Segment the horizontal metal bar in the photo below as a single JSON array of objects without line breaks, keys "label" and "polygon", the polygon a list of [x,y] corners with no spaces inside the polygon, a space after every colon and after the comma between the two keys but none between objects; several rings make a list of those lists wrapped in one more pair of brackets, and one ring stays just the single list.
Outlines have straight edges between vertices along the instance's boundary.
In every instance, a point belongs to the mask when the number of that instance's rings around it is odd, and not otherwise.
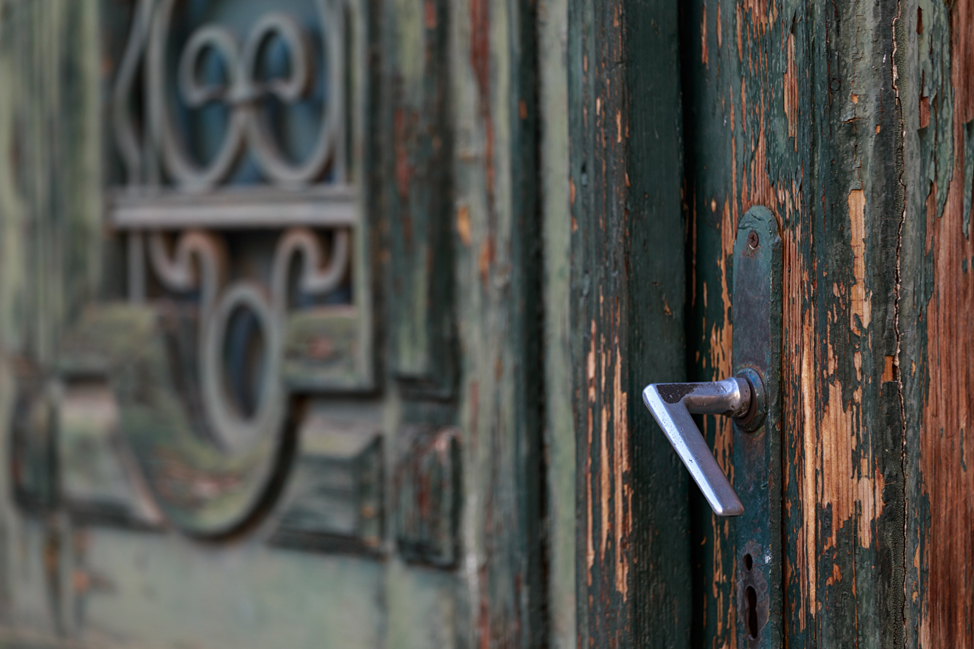
[{"label": "horizontal metal bar", "polygon": [[298,225],[317,227],[333,227],[353,225],[359,221],[358,194],[352,187],[338,186],[303,190],[269,189],[227,189],[216,192],[195,194],[171,190],[159,191],[121,191],[110,198],[109,216],[110,224],[119,230],[156,230],[183,229],[192,227],[221,228],[275,228]]}]

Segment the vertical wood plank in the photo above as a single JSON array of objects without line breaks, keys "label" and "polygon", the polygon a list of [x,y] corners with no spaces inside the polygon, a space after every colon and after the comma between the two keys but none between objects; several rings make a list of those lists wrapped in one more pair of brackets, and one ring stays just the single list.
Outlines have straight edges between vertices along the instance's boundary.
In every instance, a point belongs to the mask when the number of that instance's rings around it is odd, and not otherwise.
[{"label": "vertical wood plank", "polygon": [[[748,3],[696,2],[686,11],[684,61],[688,151],[687,207],[691,225],[691,338],[697,377],[708,380],[729,373],[732,320],[728,259],[738,218],[755,203],[769,207],[782,222],[785,268],[783,397],[784,427],[785,628],[789,646],[901,646],[903,633],[903,501],[901,389],[897,373],[896,264],[904,195],[898,183],[902,144],[893,68],[895,4],[771,2]],[[737,568],[729,551],[728,523],[714,519],[704,505],[695,506],[694,544],[698,549],[698,641],[707,647],[733,643],[739,618],[731,585]],[[730,425],[705,418],[705,428],[721,459],[733,448]]]},{"label": "vertical wood plank", "polygon": [[[10,358],[23,346],[23,309],[26,289],[25,285],[26,263],[21,236],[25,218],[24,207],[14,170],[15,162],[12,155],[0,155],[0,417],[0,421],[11,421],[16,403],[16,372]],[[17,66],[16,29],[11,14],[0,13],[0,82],[7,91],[0,94],[0,151],[13,151],[16,136],[17,98]],[[14,498],[13,481],[9,479],[8,470],[0,471],[0,535],[0,613],[0,619],[11,619],[15,609],[15,583],[10,569],[13,564],[11,550],[18,526],[13,507]],[[13,466],[10,454],[11,443],[0,446],[0,466],[7,467]]]},{"label": "vertical wood plank", "polygon": [[547,461],[549,530],[548,597],[549,643],[552,649],[576,649],[575,534],[576,527],[575,488],[576,469],[575,439],[572,412],[572,372],[570,338],[570,311],[571,221],[569,175],[568,83],[567,58],[568,0],[539,0],[537,12],[538,40],[540,143],[539,153],[544,271],[545,444]]},{"label": "vertical wood plank", "polygon": [[541,215],[538,205],[538,148],[537,41],[534,4],[510,1],[460,0],[451,4],[452,44],[452,109],[456,136],[454,228],[457,245],[457,309],[462,368],[460,417],[464,452],[463,575],[472,614],[464,633],[470,646],[491,647],[545,646],[548,637],[545,612],[547,551],[543,532],[546,510],[542,447],[544,371],[540,350],[542,327]]},{"label": "vertical wood plank", "polygon": [[[10,68],[4,77],[9,97],[6,137],[9,144],[3,164],[6,185],[4,219],[9,235],[6,240],[11,247],[10,264],[22,259],[24,273],[12,272],[4,278],[6,282],[24,281],[21,294],[6,312],[7,335],[22,331],[23,345],[19,350],[42,363],[51,363],[64,319],[98,289],[102,233],[101,223],[100,66],[98,47],[98,6],[59,2],[41,4],[8,3],[4,25]],[[7,294],[18,290],[9,285]]]},{"label": "vertical wood plank", "polygon": [[[410,426],[453,426],[456,417],[457,353],[456,318],[452,189],[453,167],[449,45],[452,7],[448,0],[372,0],[369,15],[377,34],[370,61],[378,128],[371,138],[372,160],[380,162],[371,169],[371,181],[377,197],[374,214],[377,236],[376,257],[382,269],[382,306],[378,320],[381,341],[385,341],[382,385],[387,386],[383,420],[389,435],[386,475],[396,476],[409,451],[408,437]],[[454,647],[460,645],[467,606],[461,581],[453,570],[437,570],[406,563],[396,547],[402,531],[397,525],[399,494],[388,488],[390,547],[394,549],[385,572],[384,611],[385,641],[390,649],[416,649],[429,646]]]},{"label": "vertical wood plank", "polygon": [[[3,98],[0,110],[0,139],[4,144],[0,164],[0,238],[3,251],[0,272],[0,416],[7,436],[17,398],[52,399],[51,371],[56,361],[57,342],[66,321],[80,304],[98,290],[102,232],[101,226],[100,78],[98,4],[55,1],[43,3],[5,2],[0,13]],[[64,632],[71,627],[66,559],[70,550],[64,518],[54,512],[57,502],[53,470],[45,468],[52,480],[41,502],[46,511],[36,524],[26,522],[13,512],[10,470],[2,471],[4,500],[0,509],[0,548],[5,566],[16,565],[16,542],[34,542],[45,560],[16,574],[5,569],[0,615],[38,620],[50,632]],[[44,463],[53,452],[53,426],[49,430],[31,429]],[[2,466],[10,468],[9,444],[4,445]]]},{"label": "vertical wood plank", "polygon": [[381,221],[389,256],[387,323],[392,353],[389,360],[392,376],[405,392],[442,399],[453,397],[456,381],[456,345],[453,278],[449,270],[453,264],[453,244],[450,225],[452,210],[452,131],[450,124],[448,1],[440,0],[425,2],[389,3],[384,28],[388,86],[381,89],[389,130],[383,142],[391,159],[382,182],[386,199]]},{"label": "vertical wood plank", "polygon": [[599,0],[575,0],[569,4],[569,95],[571,154],[572,266],[572,336],[577,462],[577,566],[580,646],[690,646],[691,600],[687,474],[641,402],[640,390],[651,381],[684,381],[684,223],[680,207],[681,133],[677,4],[665,2],[603,2]]},{"label": "vertical wood plank", "polygon": [[898,277],[901,289],[898,318],[902,334],[898,365],[907,433],[902,455],[906,474],[906,646],[914,649],[974,645],[974,629],[971,624],[974,565],[974,472],[969,471],[971,422],[974,411],[974,377],[971,360],[974,355],[974,243],[970,230],[974,158],[974,4],[966,0],[947,4],[912,0],[901,2],[896,32],[897,97],[901,108],[904,143],[902,183],[905,199]]},{"label": "vertical wood plank", "polygon": [[[27,298],[25,280],[27,260],[22,238],[26,220],[24,200],[19,182],[19,161],[12,153],[0,156],[0,238],[2,249],[0,256],[0,339],[5,357],[24,345],[24,311]],[[6,91],[0,95],[0,150],[11,153],[19,148],[19,102],[22,96],[19,85],[22,81],[18,43],[18,14],[7,5],[8,12],[0,17],[0,47],[2,66],[2,79]]]}]

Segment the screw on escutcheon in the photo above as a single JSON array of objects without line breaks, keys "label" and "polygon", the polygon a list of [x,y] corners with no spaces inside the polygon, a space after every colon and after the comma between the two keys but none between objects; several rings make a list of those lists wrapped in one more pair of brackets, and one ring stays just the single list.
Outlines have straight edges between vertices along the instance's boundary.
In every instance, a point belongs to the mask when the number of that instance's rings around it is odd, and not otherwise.
[{"label": "screw on escutcheon", "polygon": [[757,248],[759,244],[759,238],[757,232],[753,230],[751,230],[748,235],[747,240],[747,244],[749,248],[753,250]]}]

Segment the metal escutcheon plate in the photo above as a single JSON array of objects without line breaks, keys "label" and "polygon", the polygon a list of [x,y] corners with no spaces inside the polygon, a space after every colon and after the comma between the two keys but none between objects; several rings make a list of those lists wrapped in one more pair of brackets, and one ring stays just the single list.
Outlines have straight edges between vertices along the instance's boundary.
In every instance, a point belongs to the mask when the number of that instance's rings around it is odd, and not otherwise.
[{"label": "metal escutcheon plate", "polygon": [[739,221],[733,257],[733,358],[735,375],[757,375],[763,384],[764,418],[735,424],[733,485],[744,506],[744,514],[734,521],[738,619],[738,647],[778,648],[782,646],[781,499],[781,410],[780,387],[782,326],[782,252],[779,226],[776,218],[766,207],[754,206]]}]

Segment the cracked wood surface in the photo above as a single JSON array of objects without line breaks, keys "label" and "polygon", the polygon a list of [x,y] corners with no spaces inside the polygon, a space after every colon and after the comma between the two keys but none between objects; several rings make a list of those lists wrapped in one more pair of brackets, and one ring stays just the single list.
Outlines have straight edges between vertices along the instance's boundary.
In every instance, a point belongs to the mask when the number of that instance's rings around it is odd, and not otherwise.
[{"label": "cracked wood surface", "polygon": [[[902,421],[896,369],[895,264],[903,198],[898,182],[901,128],[893,83],[893,4],[768,2],[731,5],[704,13],[704,3],[695,3],[685,24],[691,35],[686,42],[700,42],[707,28],[708,60],[685,53],[685,104],[687,108],[687,200],[692,236],[691,342],[698,379],[717,378],[730,370],[731,317],[726,279],[735,223],[752,204],[767,205],[782,223],[785,270],[783,398],[784,422],[785,628],[789,646],[896,646],[902,643],[903,517]],[[737,621],[730,578],[736,572],[727,525],[697,503],[694,539],[702,551],[696,578],[705,586],[696,602],[704,646],[733,645]],[[733,443],[729,424],[708,418],[707,433],[724,462]],[[720,33],[737,33],[737,40],[718,43]]]},{"label": "cracked wood surface", "polygon": [[[970,236],[974,183],[974,4],[967,2],[805,3],[773,0],[736,3],[697,0],[681,6],[680,33],[683,116],[683,206],[687,227],[686,331],[689,377],[709,381],[729,374],[733,325],[730,259],[737,220],[754,204],[766,205],[781,219],[785,262],[784,441],[785,621],[787,647],[970,647],[971,585],[974,581],[974,485],[967,469],[969,424],[974,405],[971,365],[974,253]],[[611,396],[625,392],[642,358],[626,336],[659,326],[660,315],[631,311],[637,299],[652,303],[659,285],[636,282],[646,267],[640,249],[614,243],[659,225],[657,213],[634,200],[631,179],[660,163],[644,157],[646,132],[632,127],[632,114],[646,114],[638,92],[657,78],[644,72],[637,85],[628,74],[659,54],[638,39],[645,13],[657,10],[657,43],[670,39],[662,3],[617,4],[575,1],[575,57],[570,68],[578,105],[572,120],[573,214],[577,224],[573,261],[577,428],[579,440],[580,541],[589,547],[579,563],[581,631],[593,639],[631,645],[662,637],[694,646],[737,647],[732,523],[715,518],[697,494],[681,499],[685,484],[676,476],[668,484],[672,500],[655,499],[653,513],[628,514],[627,500],[652,499],[638,491],[632,464],[644,439],[632,405],[620,409]],[[660,593],[687,583],[677,552],[635,587],[617,578],[620,567],[660,556],[652,539],[677,529],[689,534],[692,601],[676,599],[663,620],[658,609],[632,602],[637,592]],[[733,441],[729,423],[705,416],[702,428],[723,467],[729,466]],[[672,235],[653,252],[673,262],[681,238]],[[681,346],[681,331],[660,334],[657,345]],[[679,380],[682,365],[676,361],[665,380]],[[623,525],[616,525],[616,503],[623,498]],[[620,390],[613,390],[614,372],[621,372]]]},{"label": "cracked wood surface", "polygon": [[681,117],[679,91],[679,60],[676,3],[573,0],[569,6],[569,76],[571,160],[573,370],[577,451],[577,581],[580,646],[685,646],[690,637],[691,607],[688,477],[638,397],[646,383],[684,380],[684,221],[680,206]]}]

